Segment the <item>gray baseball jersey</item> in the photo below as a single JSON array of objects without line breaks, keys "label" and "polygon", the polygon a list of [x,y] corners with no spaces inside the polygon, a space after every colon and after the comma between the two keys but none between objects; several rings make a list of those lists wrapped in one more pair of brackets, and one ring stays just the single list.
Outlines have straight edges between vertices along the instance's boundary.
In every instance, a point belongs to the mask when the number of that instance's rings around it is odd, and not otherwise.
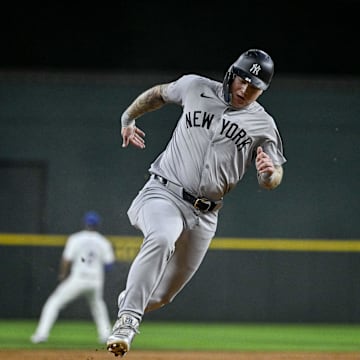
[{"label": "gray baseball jersey", "polygon": [[286,162],[283,152],[282,142],[276,125],[273,119],[258,102],[254,102],[245,108],[238,110],[231,107],[224,101],[222,83],[196,75],[185,75],[168,86],[164,96],[165,100],[183,106],[183,112],[172,137],[166,148],[150,167],[150,172],[160,175],[175,183],[182,185],[187,191],[197,196],[203,196],[215,201],[220,199],[227,193],[241,180],[256,154],[256,149],[260,144],[266,153],[270,156],[275,165],[281,165]]}]

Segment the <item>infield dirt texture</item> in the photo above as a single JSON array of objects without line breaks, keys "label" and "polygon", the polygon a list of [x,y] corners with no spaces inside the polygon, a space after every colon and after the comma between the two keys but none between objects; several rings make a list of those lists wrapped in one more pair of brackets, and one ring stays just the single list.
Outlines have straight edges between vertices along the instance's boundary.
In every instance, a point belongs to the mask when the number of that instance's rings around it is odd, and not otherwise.
[{"label": "infield dirt texture", "polygon": [[[225,360],[311,360],[360,360],[360,352],[267,352],[196,352],[192,352],[188,351],[184,352],[178,351],[174,352],[166,351],[141,351],[137,350],[128,353],[124,359],[129,360]],[[13,360],[17,359],[28,360],[98,360],[121,359],[105,351],[67,350],[55,350],[42,349],[38,350],[0,350],[0,360]]]},{"label": "infield dirt texture", "polygon": [[[179,351],[175,352],[165,351],[132,351],[127,354],[125,360],[218,360],[303,360],[360,360],[360,353],[356,352],[332,352],[240,352],[192,352],[188,351],[184,352]],[[112,354],[101,351],[71,350],[48,350],[43,349],[39,350],[22,350],[18,351],[12,350],[0,350],[0,359],[5,360],[13,360],[17,359],[28,360],[100,360],[121,359]]]}]

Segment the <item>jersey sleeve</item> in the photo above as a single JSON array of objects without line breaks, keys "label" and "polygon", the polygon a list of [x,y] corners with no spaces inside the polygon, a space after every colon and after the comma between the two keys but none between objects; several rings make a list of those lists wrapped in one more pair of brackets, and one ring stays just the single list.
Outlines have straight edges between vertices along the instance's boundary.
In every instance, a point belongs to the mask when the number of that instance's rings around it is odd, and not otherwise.
[{"label": "jersey sleeve", "polygon": [[263,148],[264,152],[268,154],[272,160],[275,166],[276,165],[281,165],[285,163],[287,161],[284,155],[284,152],[282,140],[278,130],[275,126],[272,130],[270,135],[261,145]]},{"label": "jersey sleeve", "polygon": [[190,75],[185,75],[174,81],[170,83],[169,84],[166,88],[163,94],[163,97],[166,102],[174,103],[179,105],[183,105],[183,99],[184,99],[188,89],[191,84],[195,81],[201,78],[197,75],[189,74]]},{"label": "jersey sleeve", "polygon": [[115,260],[115,256],[113,248],[111,243],[106,239],[105,240],[105,246],[104,259],[104,263],[105,265],[112,264]]},{"label": "jersey sleeve", "polygon": [[62,256],[65,260],[72,261],[74,260],[76,250],[75,247],[75,238],[72,234],[68,239],[65,245]]}]

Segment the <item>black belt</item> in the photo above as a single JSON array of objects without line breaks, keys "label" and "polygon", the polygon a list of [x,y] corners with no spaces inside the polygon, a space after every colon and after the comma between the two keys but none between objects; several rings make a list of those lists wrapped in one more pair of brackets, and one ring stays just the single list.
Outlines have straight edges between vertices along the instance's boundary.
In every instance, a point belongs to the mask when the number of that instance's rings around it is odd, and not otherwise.
[{"label": "black belt", "polygon": [[[193,205],[194,208],[203,212],[205,212],[212,211],[217,205],[218,204],[204,197],[198,198],[192,195],[182,188],[181,194],[183,199]],[[163,177],[156,174],[152,174],[152,177],[160,182],[164,185],[167,186],[169,182],[168,180]]]}]

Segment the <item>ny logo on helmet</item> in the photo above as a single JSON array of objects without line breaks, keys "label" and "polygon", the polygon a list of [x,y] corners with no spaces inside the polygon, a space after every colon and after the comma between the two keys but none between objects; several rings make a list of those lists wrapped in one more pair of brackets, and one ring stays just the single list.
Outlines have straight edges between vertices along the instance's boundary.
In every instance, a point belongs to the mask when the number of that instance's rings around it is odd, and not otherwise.
[{"label": "ny logo on helmet", "polygon": [[254,63],[251,67],[249,71],[255,75],[257,76],[258,75],[260,70],[261,70],[261,66],[258,64]]}]

